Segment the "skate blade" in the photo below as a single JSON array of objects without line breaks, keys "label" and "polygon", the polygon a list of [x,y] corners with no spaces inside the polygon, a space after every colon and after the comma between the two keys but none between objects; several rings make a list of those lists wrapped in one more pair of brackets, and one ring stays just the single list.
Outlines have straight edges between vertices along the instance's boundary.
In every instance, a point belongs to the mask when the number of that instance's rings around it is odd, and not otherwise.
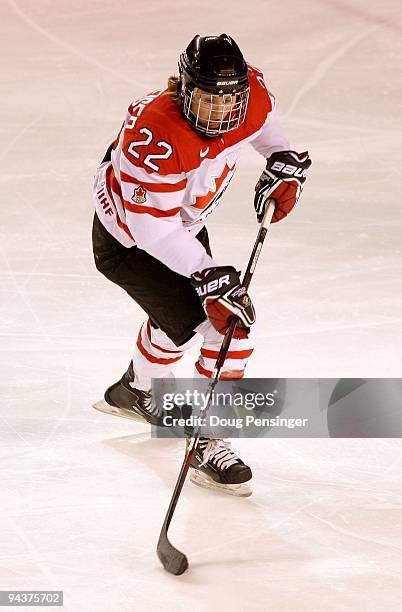
[{"label": "skate blade", "polygon": [[115,416],[117,416],[149,425],[147,421],[138,414],[134,412],[124,410],[109,404],[104,400],[101,400],[93,404],[93,408],[101,412]]},{"label": "skate blade", "polygon": [[196,485],[205,488],[221,492],[230,495],[241,497],[249,497],[252,493],[252,489],[248,483],[234,484],[221,484],[209,478],[203,473],[195,469],[191,469],[190,476],[190,481]]}]

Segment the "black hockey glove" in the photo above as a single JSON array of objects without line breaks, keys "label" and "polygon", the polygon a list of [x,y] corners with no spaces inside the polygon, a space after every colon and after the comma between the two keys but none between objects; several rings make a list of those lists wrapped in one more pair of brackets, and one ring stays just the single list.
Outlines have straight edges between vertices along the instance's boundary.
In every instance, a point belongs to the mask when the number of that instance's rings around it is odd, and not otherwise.
[{"label": "black hockey glove", "polygon": [[272,222],[276,222],[286,217],[295,205],[301,193],[302,185],[306,179],[305,174],[311,164],[308,152],[300,153],[293,151],[279,151],[272,154],[267,160],[266,168],[261,175],[255,189],[254,206],[260,223],[264,215],[266,203],[268,199],[272,199],[276,201],[276,206],[274,214],[272,218]]},{"label": "black hockey glove", "polygon": [[191,282],[200,298],[209,320],[216,330],[221,334],[225,334],[234,315],[241,319],[234,333],[234,338],[246,338],[249,331],[249,326],[255,322],[255,310],[246,290],[240,283],[240,273],[231,266],[222,266],[204,269],[191,275]]}]

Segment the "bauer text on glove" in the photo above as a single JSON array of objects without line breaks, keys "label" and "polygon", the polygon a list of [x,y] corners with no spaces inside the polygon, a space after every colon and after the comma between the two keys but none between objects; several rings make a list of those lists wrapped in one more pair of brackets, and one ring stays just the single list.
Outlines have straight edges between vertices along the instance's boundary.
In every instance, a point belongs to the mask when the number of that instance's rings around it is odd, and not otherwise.
[{"label": "bauer text on glove", "polygon": [[268,199],[273,199],[276,205],[274,214],[272,218],[272,222],[279,221],[288,215],[295,205],[302,191],[302,186],[306,179],[306,172],[312,163],[309,157],[308,152],[300,153],[293,151],[277,151],[268,158],[266,166],[255,188],[254,207],[256,211],[258,220],[261,221],[264,215],[266,204]]},{"label": "bauer text on glove", "polygon": [[240,285],[240,273],[231,266],[222,266],[205,269],[191,275],[191,281],[202,302],[205,311],[211,323],[219,333],[225,334],[234,315],[240,319],[234,335],[237,338],[246,337],[249,331],[249,326],[255,322],[255,313],[253,305],[246,289]]}]

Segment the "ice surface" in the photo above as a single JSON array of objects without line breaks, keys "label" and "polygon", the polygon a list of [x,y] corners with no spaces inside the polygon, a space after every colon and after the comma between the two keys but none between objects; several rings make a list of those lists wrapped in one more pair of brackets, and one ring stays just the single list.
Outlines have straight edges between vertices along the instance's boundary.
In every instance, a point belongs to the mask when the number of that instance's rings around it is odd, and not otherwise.
[{"label": "ice surface", "polygon": [[[401,524],[401,446],[399,440],[252,440],[235,445],[254,470],[254,495],[249,499],[231,499],[187,484],[172,526],[172,540],[189,555],[192,571],[178,579],[164,574],[153,551],[181,460],[182,444],[150,439],[147,427],[96,413],[89,407],[125,369],[142,315],[138,307],[96,272],[91,259],[92,175],[106,147],[116,135],[130,100],[159,87],[176,67],[178,54],[195,33],[230,33],[237,39],[249,60],[263,69],[294,149],[308,148],[314,163],[299,208],[286,220],[271,229],[259,263],[252,292],[258,313],[259,343],[248,370],[249,376],[401,377],[402,338],[401,281],[401,9],[397,1],[323,0],[308,2],[253,0],[246,2],[139,2],[8,0],[1,4],[1,186],[2,190],[0,407],[1,473],[0,589],[64,589],[66,611],[198,610],[400,610]],[[251,192],[264,162],[251,148],[244,151],[238,173],[208,226],[217,260],[244,268],[256,233]],[[178,373],[190,375],[193,363],[190,355]]]}]

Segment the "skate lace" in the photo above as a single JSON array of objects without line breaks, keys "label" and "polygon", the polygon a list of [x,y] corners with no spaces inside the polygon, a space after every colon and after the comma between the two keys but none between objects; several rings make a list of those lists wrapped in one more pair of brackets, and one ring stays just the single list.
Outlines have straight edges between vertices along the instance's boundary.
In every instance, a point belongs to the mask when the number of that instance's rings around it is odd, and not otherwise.
[{"label": "skate lace", "polygon": [[145,409],[150,409],[152,405],[152,399],[153,399],[151,394],[146,392],[142,392],[142,395],[143,405]]},{"label": "skate lace", "polygon": [[130,387],[132,388],[136,395],[140,398],[143,408],[148,412],[153,415],[160,416],[161,411],[159,409],[154,403],[154,399],[151,390],[147,391],[139,389],[135,387],[135,382],[129,382]]},{"label": "skate lace", "polygon": [[201,466],[205,465],[209,461],[220,469],[226,469],[239,462],[238,458],[234,452],[230,449],[230,442],[219,439],[210,439],[207,444],[205,449],[203,452],[203,459]]}]

